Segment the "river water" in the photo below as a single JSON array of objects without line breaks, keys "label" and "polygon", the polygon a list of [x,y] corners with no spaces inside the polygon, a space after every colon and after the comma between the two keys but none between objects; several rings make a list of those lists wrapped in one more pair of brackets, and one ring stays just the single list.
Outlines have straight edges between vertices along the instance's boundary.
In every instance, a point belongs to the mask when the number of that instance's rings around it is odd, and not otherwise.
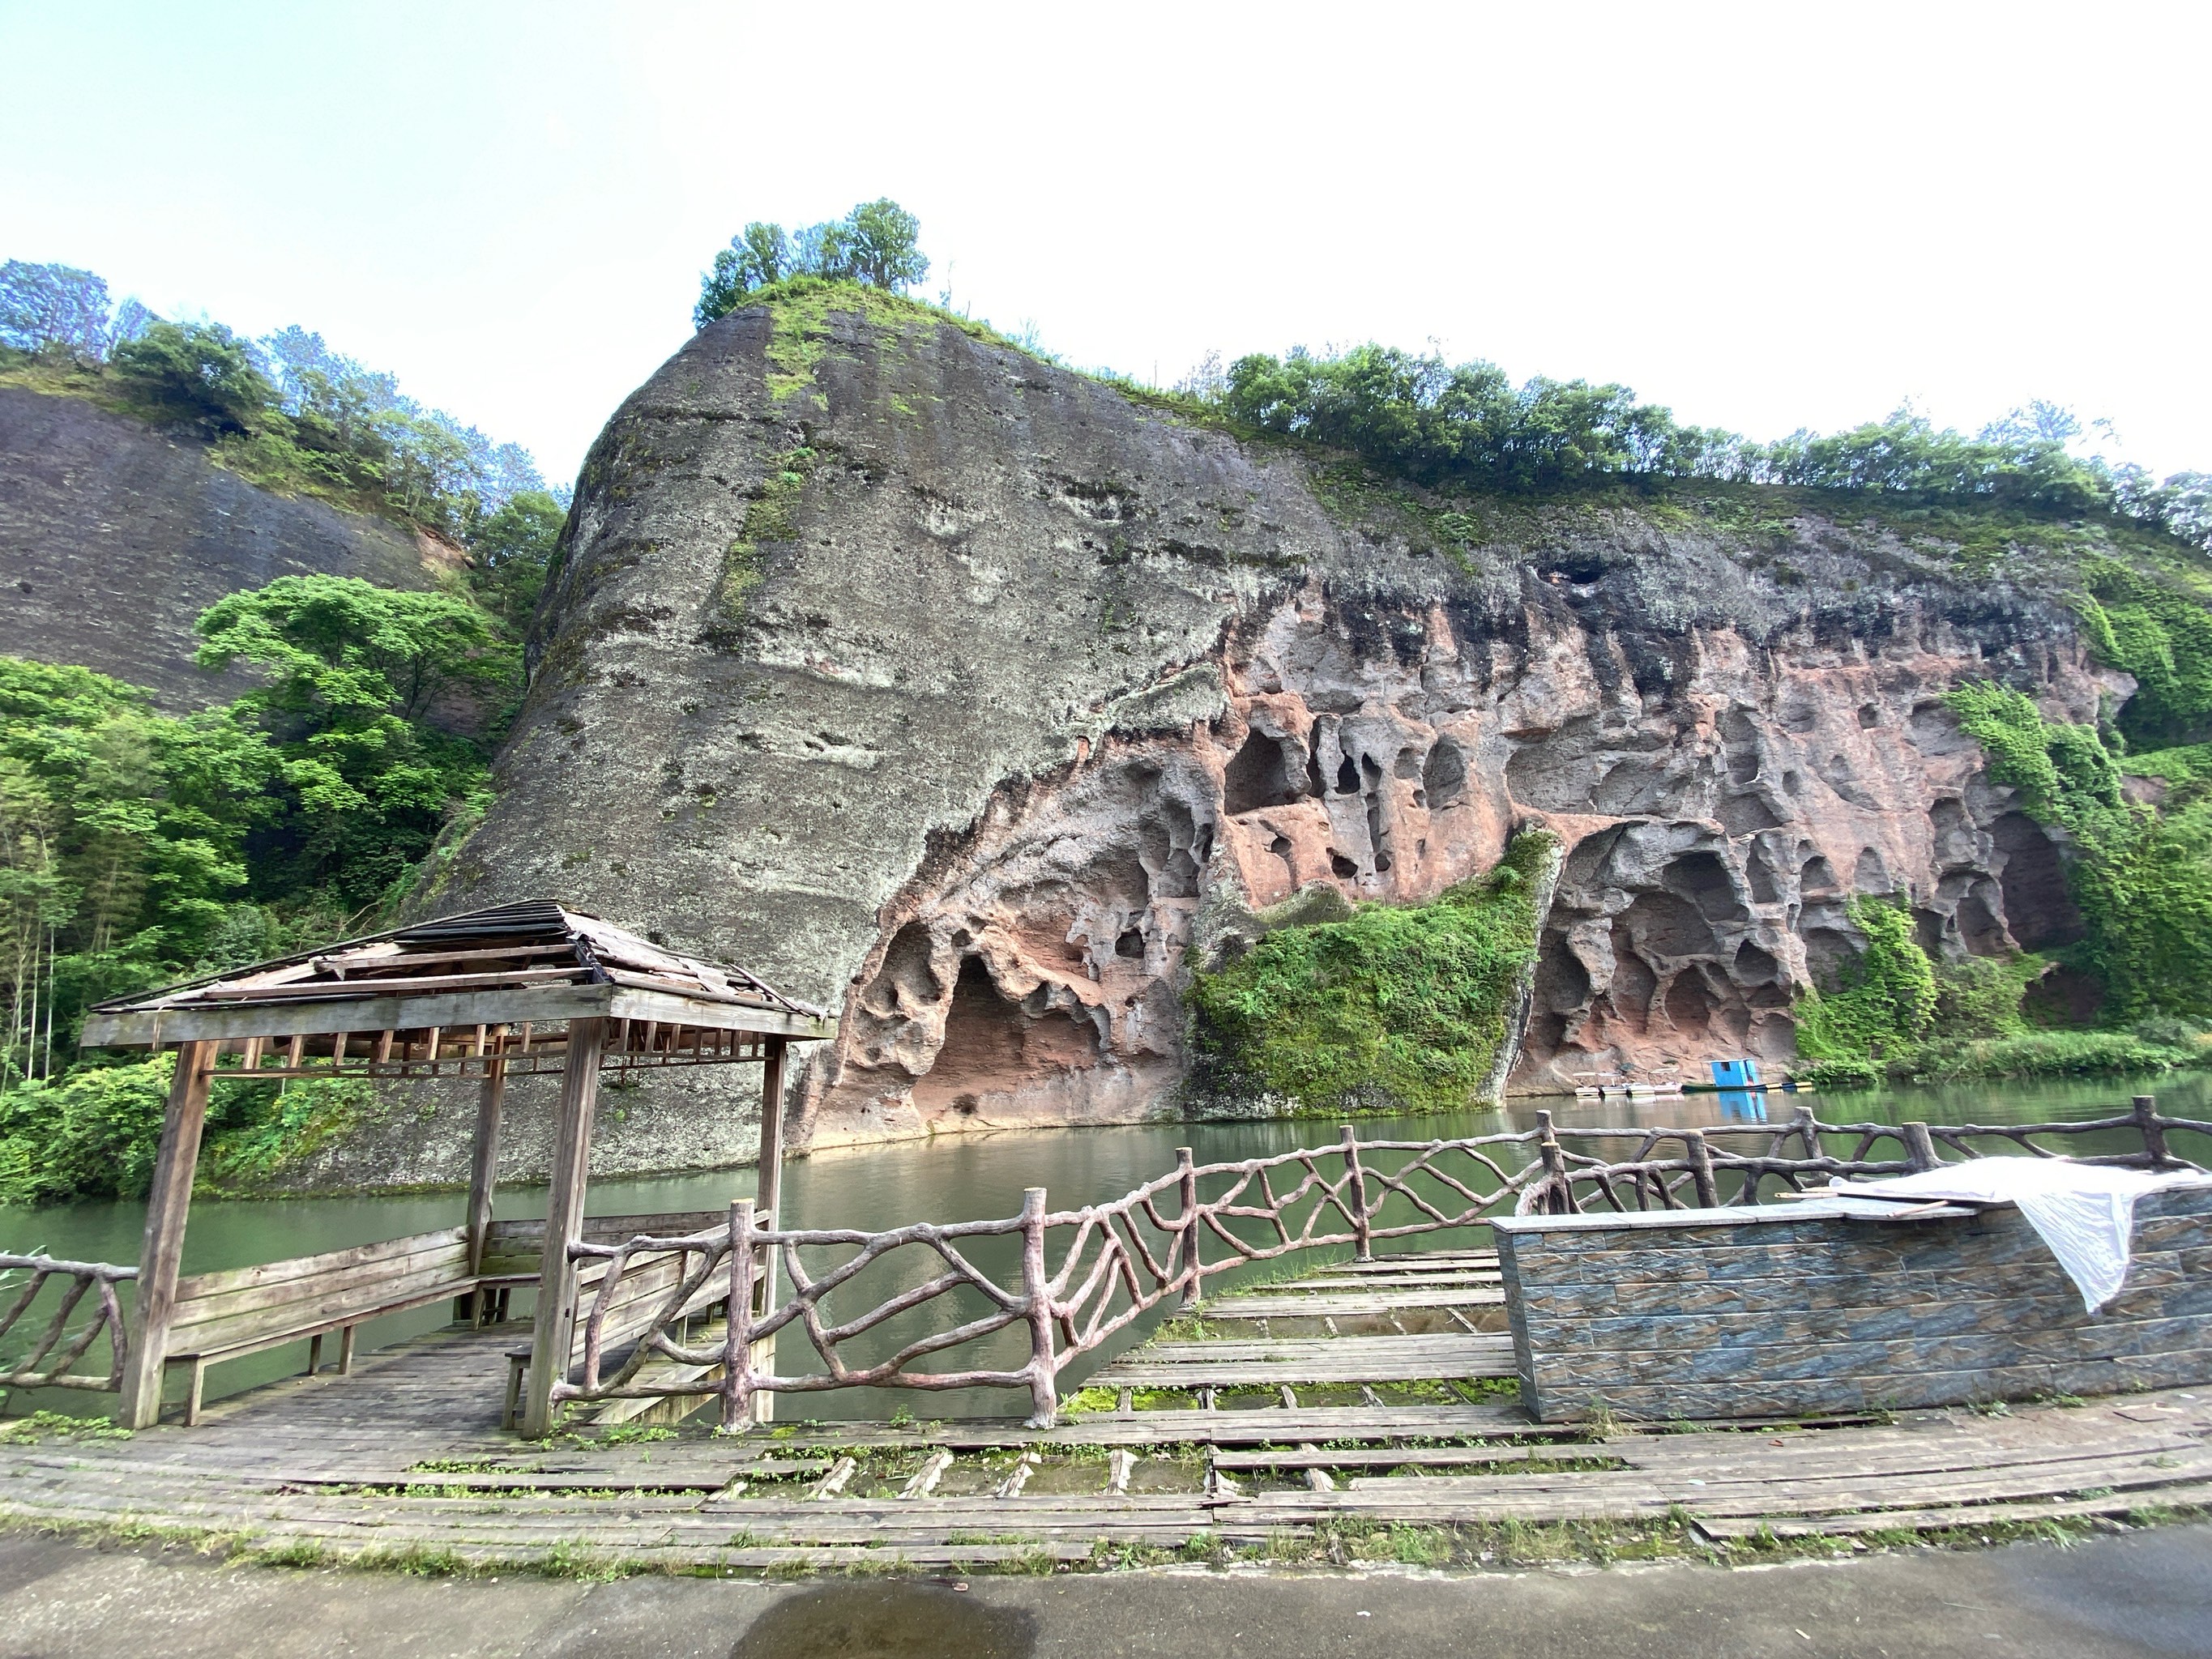
[{"label": "river water", "polygon": [[[1333,1143],[1334,1125],[1307,1120],[1000,1132],[824,1152],[786,1165],[786,1225],[879,1231],[915,1221],[953,1222],[1010,1216],[1020,1210],[1024,1188],[1042,1186],[1054,1211],[1111,1200],[1175,1167],[1176,1147],[1188,1146],[1201,1165]],[[1534,1127],[1538,1109],[1551,1109],[1559,1126],[1712,1126],[1766,1113],[1784,1121],[1803,1103],[1815,1103],[1822,1121],[1996,1124],[2094,1118],[2126,1112],[2130,1093],[2153,1091],[2166,1115],[2212,1119],[2212,1076],[2188,1075],[2144,1081],[1956,1086],[1824,1097],[1701,1094],[1647,1103],[1524,1099],[1499,1110],[1361,1120],[1362,1141],[1453,1138]],[[184,1272],[209,1272],[311,1254],[459,1224],[465,1218],[459,1191],[425,1194],[194,1202],[185,1244]],[[125,1263],[137,1261],[144,1206],[137,1202],[104,1202],[33,1210],[0,1206],[0,1249]],[[739,1169],[703,1174],[594,1182],[586,1208],[601,1216],[716,1209],[755,1192],[755,1171]],[[208,1378],[211,1399],[301,1369],[305,1343],[216,1367]],[[783,1415],[882,1416],[908,1401],[875,1391],[808,1396]],[[447,1314],[436,1306],[365,1323],[359,1336],[367,1349],[436,1328]],[[1008,1408],[1012,1395],[938,1395],[920,1407],[934,1417]],[[502,1219],[543,1216],[544,1188],[502,1188],[496,1211]],[[11,1413],[41,1406],[81,1412],[107,1396],[47,1394],[9,1401]],[[2212,1165],[2212,1146],[2184,1135],[2172,1151]],[[2135,1134],[2117,1131],[2102,1152],[2138,1148]]]}]

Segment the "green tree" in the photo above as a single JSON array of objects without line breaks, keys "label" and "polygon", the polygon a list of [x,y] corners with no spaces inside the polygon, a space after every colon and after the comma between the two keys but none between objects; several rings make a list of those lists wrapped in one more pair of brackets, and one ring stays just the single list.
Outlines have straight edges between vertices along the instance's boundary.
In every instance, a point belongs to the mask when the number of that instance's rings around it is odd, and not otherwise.
[{"label": "green tree", "polygon": [[140,337],[117,346],[111,360],[118,379],[137,399],[162,417],[218,434],[248,430],[277,403],[276,389],[257,362],[252,344],[218,323],[184,324],[161,321],[151,324]]},{"label": "green tree", "polygon": [[[257,732],[224,709],[176,720],[155,714],[147,693],[84,669],[0,658],[0,966],[9,1012],[0,1079],[45,1071],[50,1047],[64,1067],[72,1057],[75,1023],[85,1000],[149,982],[197,957],[246,879],[242,846],[252,824],[266,817],[276,758]],[[30,1048],[33,1013],[38,1033],[35,1063]]]},{"label": "green tree", "polygon": [[919,220],[888,198],[858,204],[843,218],[808,226],[788,236],[778,224],[753,221],[715,256],[710,270],[702,276],[701,295],[694,312],[695,326],[701,328],[739,307],[754,292],[787,278],[801,276],[856,282],[896,291],[922,281],[930,264],[918,248]]},{"label": "green tree", "polygon": [[566,509],[553,495],[541,489],[518,492],[495,512],[481,519],[466,536],[473,586],[484,603],[518,635],[526,630],[552,563],[567,518]]},{"label": "green tree", "polygon": [[857,205],[848,217],[843,274],[865,283],[895,291],[917,284],[927,276],[930,261],[918,249],[919,220],[887,198]]},{"label": "green tree", "polygon": [[57,347],[92,360],[106,356],[111,343],[110,297],[106,282],[94,273],[57,264],[35,264],[12,259],[0,264],[0,343],[30,352]]},{"label": "green tree", "polygon": [[349,907],[371,903],[402,879],[429,848],[447,814],[487,787],[488,771],[477,744],[434,723],[441,716],[463,726],[514,685],[519,655],[481,609],[447,594],[387,591],[354,578],[285,577],[256,592],[227,596],[199,618],[200,665],[220,671],[241,659],[263,668],[269,680],[238,703],[276,744],[285,808],[281,824],[255,841],[257,894],[297,892],[328,886]]}]

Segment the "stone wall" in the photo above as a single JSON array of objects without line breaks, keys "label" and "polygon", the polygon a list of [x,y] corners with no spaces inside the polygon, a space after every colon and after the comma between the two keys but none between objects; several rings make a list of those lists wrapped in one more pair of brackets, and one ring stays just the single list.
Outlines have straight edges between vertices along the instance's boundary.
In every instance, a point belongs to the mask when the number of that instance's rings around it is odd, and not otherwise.
[{"label": "stone wall", "polygon": [[2062,1395],[2085,1395],[2212,1382],[2212,1285],[2201,1269],[2212,1235],[2212,1187],[2154,1192],[2138,1201],[2131,1266],[2122,1293],[2096,1315],[2085,1313],[2080,1291],[2018,1209],[2000,1206],[1974,1216],[1913,1222],[1855,1219],[1775,1205],[1738,1212],[1518,1218],[1494,1224],[1526,1408],[1541,1422],[1569,1421],[1601,1408],[1647,1421],[1869,1412]]}]

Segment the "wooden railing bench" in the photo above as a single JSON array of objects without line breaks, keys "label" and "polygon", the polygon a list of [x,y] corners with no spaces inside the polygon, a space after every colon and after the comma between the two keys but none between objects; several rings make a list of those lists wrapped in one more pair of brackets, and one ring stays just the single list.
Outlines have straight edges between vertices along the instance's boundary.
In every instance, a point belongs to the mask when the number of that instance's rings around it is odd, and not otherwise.
[{"label": "wooden railing bench", "polygon": [[368,1320],[522,1282],[534,1282],[534,1275],[471,1273],[465,1229],[456,1227],[319,1255],[179,1279],[166,1357],[167,1365],[190,1367],[184,1418],[188,1425],[198,1421],[208,1367],[304,1340],[309,1342],[308,1375],[321,1369],[324,1339],[334,1331],[339,1337],[338,1370],[350,1372],[356,1329]]},{"label": "wooden railing bench", "polygon": [[[503,1320],[513,1289],[538,1284],[544,1224],[523,1220],[492,1224],[486,1231],[476,1272],[471,1272],[468,1229],[459,1226],[313,1255],[182,1279],[179,1281],[166,1352],[166,1365],[190,1367],[184,1421],[198,1423],[209,1366],[302,1340],[309,1342],[308,1375],[322,1368],[324,1338],[338,1333],[340,1374],[351,1370],[356,1329],[370,1319],[407,1312],[447,1299],[456,1301],[456,1318],[482,1324]],[[666,1216],[619,1216],[587,1221],[586,1235],[623,1237],[649,1228],[687,1229],[717,1218],[714,1212]],[[635,1289],[641,1319],[672,1268],[655,1273],[649,1261]]]}]

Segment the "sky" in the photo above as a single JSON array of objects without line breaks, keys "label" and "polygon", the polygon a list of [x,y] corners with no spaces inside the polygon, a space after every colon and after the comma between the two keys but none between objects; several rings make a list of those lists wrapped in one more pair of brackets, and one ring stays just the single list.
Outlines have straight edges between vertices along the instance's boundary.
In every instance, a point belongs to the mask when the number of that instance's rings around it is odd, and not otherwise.
[{"label": "sky", "polygon": [[1620,381],[1688,420],[1763,438],[1877,419],[1907,399],[1939,422],[1972,428],[2039,396],[2115,423],[2120,457],[2165,471],[2212,465],[2212,331],[2204,322],[2208,133],[2202,110],[2212,8],[2168,5],[1887,4],[1222,4],[814,6],[316,0],[316,4],[0,0],[0,257],[82,265],[169,316],[205,314],[253,334],[296,322],[567,479],[618,401],[687,338],[701,271],[745,221],[814,222],[884,194],[918,215],[933,272],[920,292],[1039,339],[1069,362],[1172,384],[1205,355],[1380,341],[1535,374]]}]

